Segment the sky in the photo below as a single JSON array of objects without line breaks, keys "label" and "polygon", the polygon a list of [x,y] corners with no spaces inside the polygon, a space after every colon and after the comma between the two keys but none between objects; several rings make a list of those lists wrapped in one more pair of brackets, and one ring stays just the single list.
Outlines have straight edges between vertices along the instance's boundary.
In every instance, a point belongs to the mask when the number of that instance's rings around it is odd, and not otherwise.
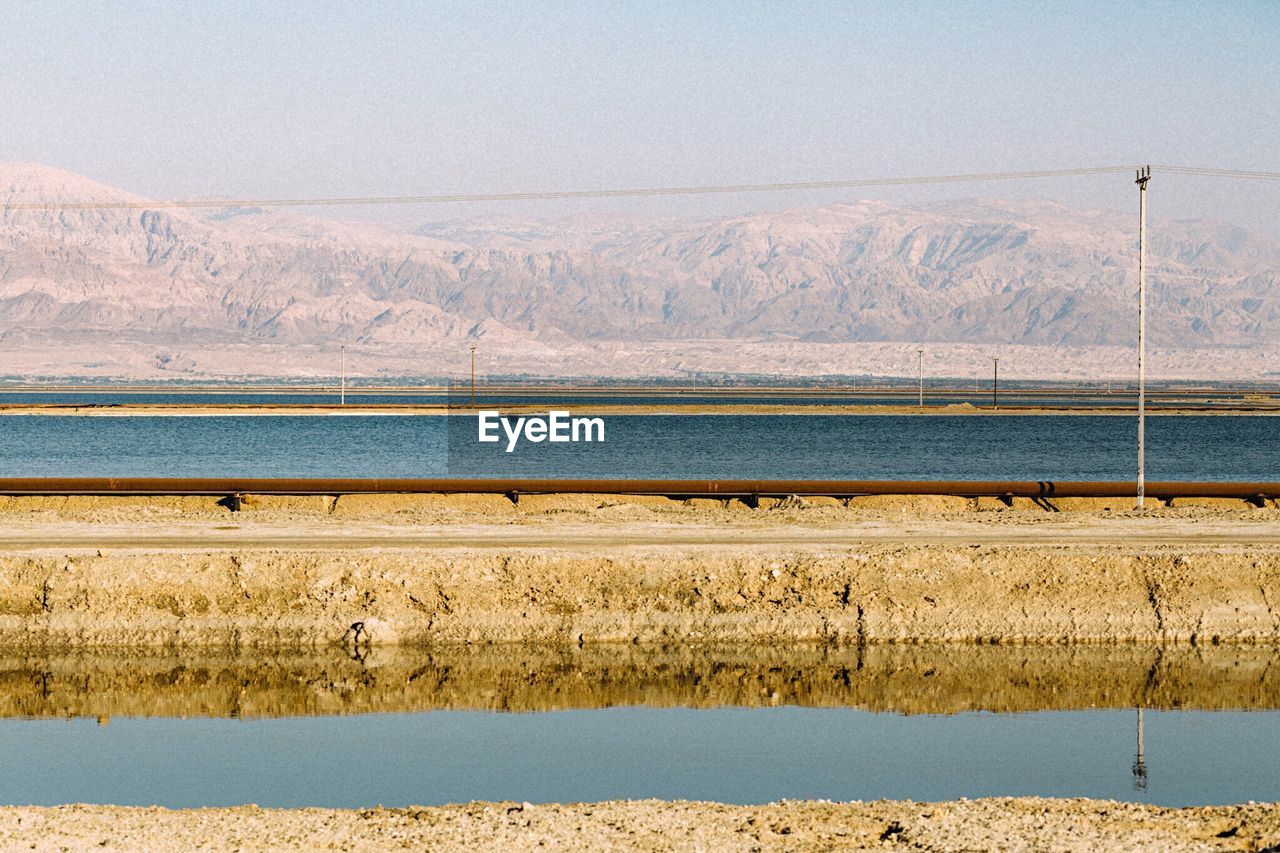
[{"label": "sky", "polygon": [[[154,198],[368,196],[818,180],[1150,163],[1280,170],[1280,2],[738,2],[307,2],[8,2],[0,3],[0,160],[35,160]],[[1006,183],[662,199],[454,205],[353,212],[419,222],[478,215],[556,215],[603,211],[706,215],[868,198],[904,202],[973,197],[1043,197],[1085,207],[1137,207],[1131,175]],[[1153,217],[1208,217],[1280,233],[1280,183],[1156,175],[1149,198]]]}]

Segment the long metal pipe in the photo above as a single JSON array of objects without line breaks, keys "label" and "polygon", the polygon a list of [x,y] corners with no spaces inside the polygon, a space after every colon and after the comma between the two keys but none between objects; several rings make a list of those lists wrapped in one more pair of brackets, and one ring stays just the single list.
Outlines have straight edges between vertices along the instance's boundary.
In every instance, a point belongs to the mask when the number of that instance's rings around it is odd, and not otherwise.
[{"label": "long metal pipe", "polygon": [[[456,478],[421,479],[197,478],[0,478],[0,495],[228,495],[247,494],[282,495],[403,494],[411,493],[572,494],[664,495],[687,497],[828,496],[843,497],[890,494],[1019,497],[1134,497],[1133,482],[1089,481],[758,480],[594,479],[478,479]],[[1224,497],[1246,499],[1280,498],[1280,482],[1148,482],[1146,493],[1153,498]]]}]

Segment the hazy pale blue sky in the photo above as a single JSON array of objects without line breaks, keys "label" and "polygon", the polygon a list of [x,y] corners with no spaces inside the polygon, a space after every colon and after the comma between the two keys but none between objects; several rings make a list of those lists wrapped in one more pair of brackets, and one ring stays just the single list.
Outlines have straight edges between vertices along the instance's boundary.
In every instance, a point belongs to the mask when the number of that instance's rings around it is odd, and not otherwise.
[{"label": "hazy pale blue sky", "polygon": [[[413,194],[791,180],[1068,167],[1140,161],[1280,170],[1280,2],[966,3],[749,2],[509,3],[11,2],[0,4],[0,159],[37,160],[154,197]],[[1082,205],[1133,206],[1132,178],[1116,176],[1039,182],[634,202],[617,201],[507,206],[512,213],[557,213],[584,210],[733,211],[867,197],[906,201],[967,196],[1039,196]],[[1280,231],[1280,186],[1170,176],[1152,184],[1153,215],[1212,217]],[[419,221],[495,211],[490,207],[415,208],[395,215]]]}]

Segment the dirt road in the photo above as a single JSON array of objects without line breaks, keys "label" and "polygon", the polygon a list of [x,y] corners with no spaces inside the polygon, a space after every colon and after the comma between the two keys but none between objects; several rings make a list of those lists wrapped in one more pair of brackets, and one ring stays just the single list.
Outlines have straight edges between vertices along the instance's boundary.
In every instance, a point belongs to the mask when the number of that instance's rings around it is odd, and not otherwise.
[{"label": "dirt road", "polygon": [[565,512],[532,516],[414,523],[414,519],[340,519],[297,516],[256,518],[248,514],[228,515],[216,524],[204,519],[158,518],[143,521],[36,519],[0,516],[0,553],[64,551],[70,554],[99,550],[280,549],[332,550],[401,549],[501,549],[615,547],[687,547],[711,549],[730,547],[793,545],[844,547],[902,544],[939,546],[996,545],[1053,548],[1075,545],[1176,546],[1280,546],[1280,512],[1259,512],[1217,516],[1160,515],[1105,518],[1069,514],[1023,513],[979,517],[863,516],[805,513],[699,518],[614,518],[586,513]]}]

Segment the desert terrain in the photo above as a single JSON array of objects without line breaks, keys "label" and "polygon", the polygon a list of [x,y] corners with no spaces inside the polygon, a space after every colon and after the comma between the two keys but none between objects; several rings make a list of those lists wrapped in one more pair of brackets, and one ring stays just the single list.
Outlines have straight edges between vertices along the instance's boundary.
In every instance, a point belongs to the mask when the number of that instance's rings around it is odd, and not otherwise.
[{"label": "desert terrain", "polygon": [[[247,496],[234,513],[211,497],[0,497],[0,679],[6,686],[2,714],[21,717],[206,716],[261,717],[457,709],[519,711],[628,705],[854,707],[910,714],[1096,708],[1280,708],[1274,663],[1280,632],[1280,509],[1224,499],[1177,500],[1135,511],[1129,499],[1062,499],[1057,513],[1022,500],[895,496],[742,502],[597,495],[471,495]],[[1088,850],[1092,849],[1261,850],[1280,842],[1280,812],[1274,804],[1174,809],[1114,802],[1015,798],[934,803],[783,802],[754,806],[652,801],[573,804],[481,803],[410,809],[168,809],[77,805],[0,808],[0,844],[27,849],[273,849],[498,848],[541,844],[569,849],[920,849]]]},{"label": "desert terrain", "polygon": [[1231,499],[1189,499],[1138,514],[1127,499],[1060,499],[1062,512],[1046,512],[1028,500],[904,497],[762,499],[758,510],[736,501],[578,495],[524,495],[516,505],[501,495],[247,496],[236,513],[207,498],[37,497],[0,499],[6,523],[0,542],[0,645],[288,648],[469,643],[821,642],[848,645],[875,643],[1274,643],[1280,640],[1280,511]]}]

